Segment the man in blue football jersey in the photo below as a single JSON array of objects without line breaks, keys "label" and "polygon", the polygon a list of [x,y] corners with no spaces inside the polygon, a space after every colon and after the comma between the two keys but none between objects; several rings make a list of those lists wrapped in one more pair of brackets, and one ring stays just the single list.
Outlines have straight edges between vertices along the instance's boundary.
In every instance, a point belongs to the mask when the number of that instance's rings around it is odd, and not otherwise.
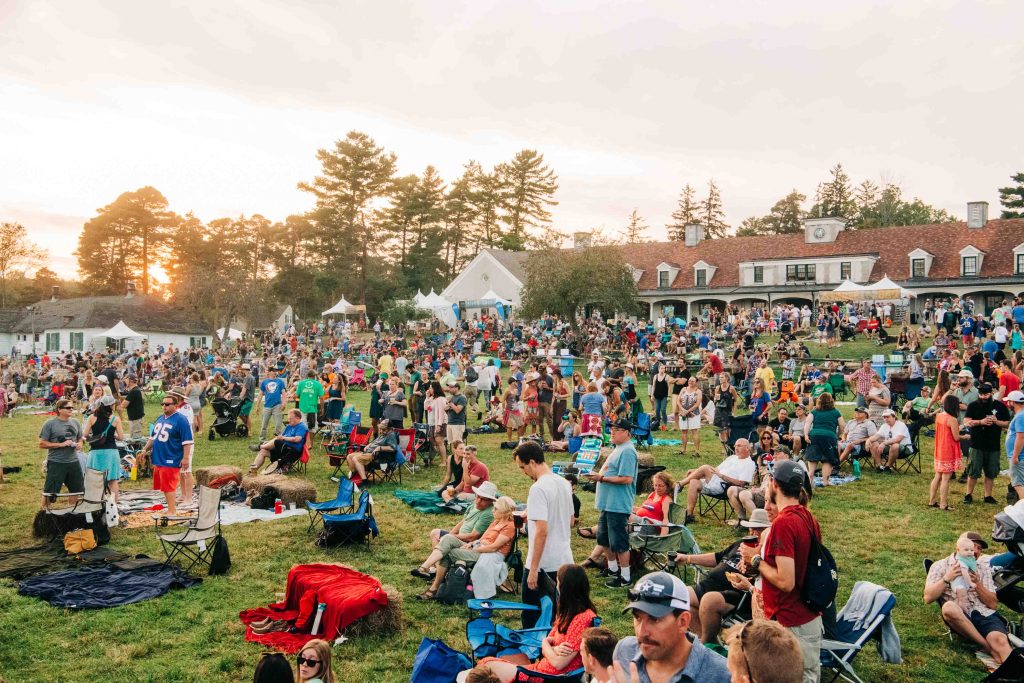
[{"label": "man in blue football jersey", "polygon": [[177,412],[177,400],[169,395],[162,399],[162,414],[155,422],[153,432],[144,449],[144,454],[151,454],[151,461],[153,465],[153,488],[164,493],[166,499],[168,514],[176,515],[176,492],[179,484],[181,468],[190,465],[194,441],[191,423],[185,416]]}]

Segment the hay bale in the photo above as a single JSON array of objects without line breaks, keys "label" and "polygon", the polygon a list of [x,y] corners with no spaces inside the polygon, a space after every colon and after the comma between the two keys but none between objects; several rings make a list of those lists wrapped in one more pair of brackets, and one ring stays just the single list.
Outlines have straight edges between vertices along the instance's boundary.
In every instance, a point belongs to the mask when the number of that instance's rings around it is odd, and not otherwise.
[{"label": "hay bale", "polygon": [[260,494],[269,486],[275,488],[284,504],[295,503],[296,507],[304,507],[307,501],[316,501],[316,486],[311,482],[301,478],[274,473],[267,475],[247,475],[243,477],[241,485],[249,497]]},{"label": "hay bale", "polygon": [[397,588],[389,584],[382,584],[382,588],[388,596],[388,604],[381,609],[354,622],[347,627],[345,634],[350,637],[356,637],[364,635],[375,635],[381,633],[398,633],[404,629],[404,623],[402,617],[402,606],[403,598]]},{"label": "hay bale", "polygon": [[650,467],[655,465],[655,459],[652,453],[648,452],[638,452],[638,456],[637,460],[640,467]]},{"label": "hay bale", "polygon": [[240,481],[242,477],[242,472],[240,468],[232,466],[222,465],[215,465],[196,469],[194,474],[197,485],[206,486],[209,482],[224,476],[234,475]]}]

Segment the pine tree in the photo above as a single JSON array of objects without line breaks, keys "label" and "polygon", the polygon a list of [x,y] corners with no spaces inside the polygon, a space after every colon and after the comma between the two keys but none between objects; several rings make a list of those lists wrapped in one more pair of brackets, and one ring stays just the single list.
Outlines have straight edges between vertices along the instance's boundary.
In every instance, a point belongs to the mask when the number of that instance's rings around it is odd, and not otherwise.
[{"label": "pine tree", "polygon": [[637,208],[634,208],[629,217],[628,222],[622,234],[623,242],[627,244],[636,244],[648,241],[644,238],[644,233],[648,228],[647,223],[639,213]]},{"label": "pine tree", "polygon": [[545,164],[543,155],[533,150],[523,150],[516,154],[512,161],[500,164],[494,169],[501,183],[500,191],[504,199],[502,220],[507,227],[500,244],[503,248],[511,250],[522,250],[526,247],[530,228],[543,228],[550,223],[551,215],[547,208],[558,204],[553,198],[558,188],[558,176]]},{"label": "pine tree", "polygon": [[686,183],[681,192],[676,209],[671,215],[672,221],[666,225],[669,239],[675,241],[683,241],[685,237],[685,226],[691,224],[696,224],[701,222],[699,215],[701,209],[700,204],[696,199],[695,189]]},{"label": "pine tree", "polygon": [[1000,202],[1003,207],[1001,214],[1001,218],[1005,219],[1016,218],[1024,218],[1024,172],[1019,172],[1011,176],[1015,184],[1005,187],[999,189]]},{"label": "pine tree", "polygon": [[787,195],[774,204],[768,215],[763,218],[763,233],[776,235],[789,234],[796,234],[802,232],[802,221],[804,214],[801,203],[807,199],[805,195],[794,189]]},{"label": "pine tree", "polygon": [[854,199],[849,178],[840,163],[830,170],[831,178],[817,187],[814,206],[808,211],[808,215],[815,217],[842,217],[848,219],[853,227],[857,216],[857,204]]},{"label": "pine tree", "polygon": [[729,227],[726,221],[719,189],[713,179],[708,184],[708,195],[701,205],[700,215],[700,222],[705,226],[707,238],[719,238],[726,237]]}]

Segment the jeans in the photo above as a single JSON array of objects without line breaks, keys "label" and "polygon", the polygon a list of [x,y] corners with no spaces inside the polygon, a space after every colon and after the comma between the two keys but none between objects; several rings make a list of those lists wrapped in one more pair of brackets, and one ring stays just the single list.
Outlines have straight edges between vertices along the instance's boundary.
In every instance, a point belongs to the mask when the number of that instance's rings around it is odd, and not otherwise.
[{"label": "jeans", "polygon": [[[529,568],[525,567],[522,588],[523,603],[539,607],[541,598],[546,595],[556,600],[555,591],[557,572],[546,572],[542,570],[538,571],[537,589],[530,589],[528,585]],[[538,611],[523,611],[521,618],[523,628],[533,628],[540,615]]]},{"label": "jeans", "polygon": [[654,406],[654,410],[655,418],[659,420],[662,425],[666,425],[668,421],[666,409],[667,405],[667,398],[653,398]]}]

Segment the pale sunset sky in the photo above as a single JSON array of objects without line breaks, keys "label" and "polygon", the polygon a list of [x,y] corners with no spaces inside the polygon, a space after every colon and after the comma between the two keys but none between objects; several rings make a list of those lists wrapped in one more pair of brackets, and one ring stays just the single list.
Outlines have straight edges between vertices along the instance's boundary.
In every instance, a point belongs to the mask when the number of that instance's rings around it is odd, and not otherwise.
[{"label": "pale sunset sky", "polygon": [[761,214],[794,187],[809,195],[836,162],[842,162],[853,180],[896,181],[911,195],[963,217],[967,200],[987,200],[998,216],[998,188],[1024,167],[1020,126],[1024,113],[1024,1],[938,0],[827,2],[772,0],[723,3],[602,1],[330,2],[269,0],[136,2],[125,0],[0,0],[0,220],[21,222],[50,255],[50,266],[65,276],[75,274],[73,254],[82,224],[122,192],[152,184],[180,214],[191,210],[204,220],[258,212],[274,220],[311,208],[311,197],[295,187],[319,172],[314,153],[356,128],[398,155],[400,174],[418,173],[431,163],[451,182],[470,158],[489,167],[525,148],[539,149],[561,180],[553,223],[565,232],[596,227],[616,233],[635,207],[651,226],[648,237],[660,238],[684,182],[704,194],[709,177],[719,182],[730,224]]}]

